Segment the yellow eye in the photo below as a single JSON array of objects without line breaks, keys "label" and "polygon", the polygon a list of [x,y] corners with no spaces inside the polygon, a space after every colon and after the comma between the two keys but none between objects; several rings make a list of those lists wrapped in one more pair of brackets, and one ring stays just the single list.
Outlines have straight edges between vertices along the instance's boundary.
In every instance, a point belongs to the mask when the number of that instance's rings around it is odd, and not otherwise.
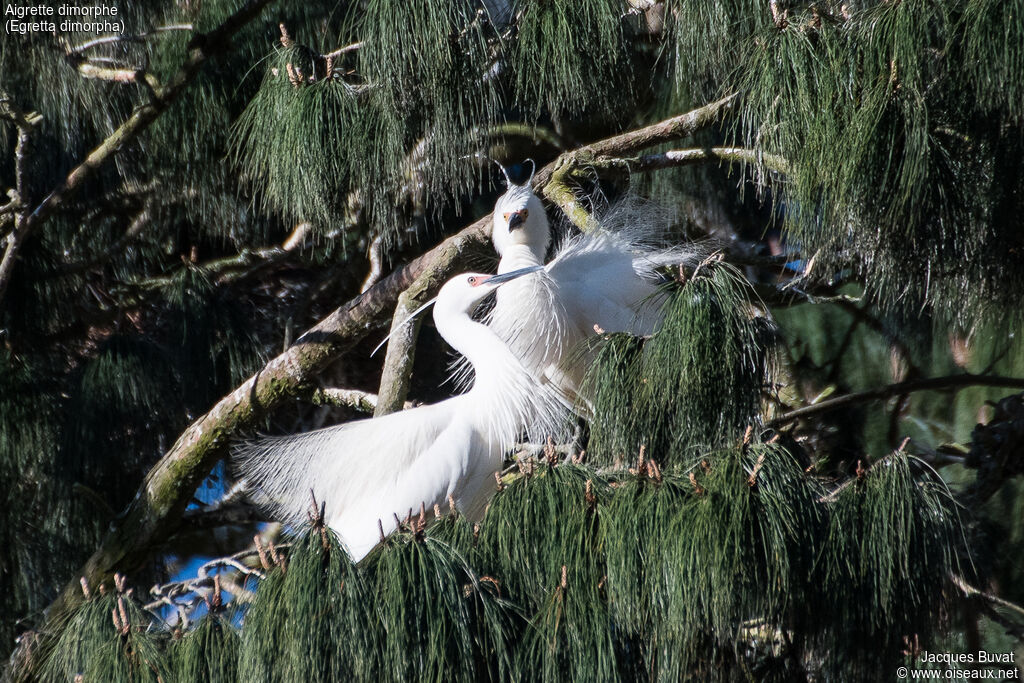
[{"label": "yellow eye", "polygon": [[508,212],[507,212],[503,214],[503,217],[506,222],[507,222],[512,214]]}]

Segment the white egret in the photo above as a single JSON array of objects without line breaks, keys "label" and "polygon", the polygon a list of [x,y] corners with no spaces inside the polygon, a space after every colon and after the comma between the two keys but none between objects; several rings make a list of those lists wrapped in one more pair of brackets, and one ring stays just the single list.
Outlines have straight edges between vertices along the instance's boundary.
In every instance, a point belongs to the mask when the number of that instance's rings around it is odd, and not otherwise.
[{"label": "white egret", "polygon": [[441,289],[434,303],[433,317],[440,335],[470,362],[475,371],[475,382],[468,392],[436,403],[376,418],[361,420],[297,435],[265,438],[240,449],[235,458],[240,472],[261,492],[267,506],[284,522],[301,522],[312,492],[325,506],[325,521],[338,535],[356,562],[377,545],[381,535],[395,530],[396,519],[424,507],[429,511],[436,505],[446,505],[450,495],[465,516],[478,519],[496,488],[494,476],[501,469],[504,451],[513,445],[528,419],[534,419],[537,402],[545,400],[535,381],[492,330],[470,317],[479,302],[501,285],[542,269],[539,265],[497,275],[463,274],[450,279]]},{"label": "white egret", "polygon": [[[654,333],[662,319],[661,307],[666,297],[657,268],[696,260],[696,252],[688,248],[660,249],[653,245],[650,212],[625,212],[616,231],[602,229],[567,239],[558,247],[552,260],[539,276],[520,280],[498,290],[497,301],[486,322],[508,344],[512,351],[535,376],[554,385],[563,396],[575,401],[588,364],[587,356],[578,352],[582,342],[600,332],[627,332],[641,337]],[[551,230],[544,208],[528,182],[520,186],[509,181],[507,192],[497,200],[493,215],[492,240],[500,257],[499,274],[543,264],[551,242]]]}]

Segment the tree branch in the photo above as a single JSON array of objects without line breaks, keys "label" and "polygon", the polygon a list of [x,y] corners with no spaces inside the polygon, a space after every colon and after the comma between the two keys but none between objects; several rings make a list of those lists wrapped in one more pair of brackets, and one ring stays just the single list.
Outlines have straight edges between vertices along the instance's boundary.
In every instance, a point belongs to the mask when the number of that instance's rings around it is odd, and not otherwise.
[{"label": "tree branch", "polygon": [[[595,142],[561,155],[551,167],[543,169],[535,176],[535,184],[542,188],[543,195],[561,208],[568,218],[584,232],[597,227],[594,219],[578,200],[570,181],[578,172],[597,167],[609,168],[616,165],[630,169],[628,160],[620,158],[656,145],[691,136],[713,125],[724,112],[734,107],[739,95],[733,94],[716,102],[643,128]],[[681,157],[674,161],[671,156],[657,155],[629,160],[641,166],[652,166],[640,170],[654,170],[659,163],[665,166],[704,162],[723,157],[710,155],[706,149],[668,153]],[[753,152],[731,148],[720,148],[721,154],[734,157],[753,156]],[[698,158],[702,152],[705,158]]]},{"label": "tree branch", "polygon": [[231,37],[246,24],[255,18],[271,0],[250,0],[209,34],[196,34],[190,42],[188,58],[165,87],[156,88],[150,101],[136,109],[133,114],[88,155],[85,160],[73,169],[60,184],[51,191],[34,210],[24,216],[14,235],[8,239],[7,249],[0,267],[0,305],[8,285],[18,249],[33,232],[40,227],[79,190],[90,177],[119,151],[149,126],[172,104],[196,76],[205,61],[226,49]]},{"label": "tree branch", "polygon": [[[378,396],[369,392],[353,389],[326,387],[316,389],[311,396],[311,401],[316,405],[326,405],[353,409],[357,411],[371,414],[375,411],[378,401]],[[407,409],[414,406],[411,402],[406,401],[402,408]]]},{"label": "tree branch", "polygon": [[797,419],[805,418],[842,407],[875,400],[883,400],[894,397],[927,390],[937,391],[962,388],[970,386],[986,386],[1024,389],[1024,378],[1018,378],[990,375],[961,374],[907,381],[859,392],[855,392],[824,400],[818,403],[793,410],[775,418],[768,423],[768,427],[777,427]]},{"label": "tree branch", "polygon": [[790,173],[788,162],[781,156],[745,148],[724,147],[673,150],[661,153],[628,158],[622,157],[599,157],[589,164],[595,168],[609,168],[625,166],[632,173],[648,172],[669,168],[694,165],[717,161],[762,165],[770,170],[783,174]]},{"label": "tree branch", "polygon": [[[418,308],[428,301],[433,294],[444,282],[453,268],[457,252],[448,252],[440,255],[436,267],[424,272],[415,282],[400,295],[395,310],[379,391],[379,399],[374,413],[375,417],[401,410],[407,398],[415,356],[415,345],[423,320],[421,315],[410,321],[409,316]],[[445,277],[438,277],[441,272]]]},{"label": "tree branch", "polygon": [[407,396],[415,359],[416,343],[422,323],[422,314],[411,320],[410,315],[422,304],[420,300],[424,289],[415,284],[400,295],[393,315],[378,395],[378,400],[373,417],[378,417],[401,410]]},{"label": "tree branch", "polygon": [[267,517],[262,510],[252,503],[241,501],[235,501],[227,503],[214,505],[185,512],[182,518],[182,530],[195,531],[260,522],[268,521]]},{"label": "tree branch", "polygon": [[1019,641],[1024,641],[1024,625],[1007,619],[995,609],[1002,608],[1014,613],[1020,618],[1024,618],[1024,607],[995,595],[981,590],[971,585],[962,576],[950,573],[949,578],[956,587],[961,590],[966,598],[971,598],[980,600],[984,603],[986,615],[991,619],[1002,626]]},{"label": "tree branch", "polygon": [[13,228],[6,237],[6,245],[3,256],[0,260],[0,303],[11,279],[18,251],[26,236],[25,224],[26,220],[25,211],[29,199],[28,192],[27,169],[29,149],[33,129],[43,118],[37,114],[26,114],[14,106],[10,97],[5,91],[0,90],[0,116],[14,122],[18,135],[14,153],[15,179],[15,186],[8,194],[12,200],[4,207],[5,211],[9,209],[13,218]]},{"label": "tree branch", "polygon": [[105,44],[124,42],[143,42],[147,38],[152,37],[160,33],[175,31],[189,31],[193,30],[193,24],[172,24],[168,25],[156,27],[140,34],[130,35],[114,35],[102,36],[85,42],[69,49],[71,53],[80,53],[91,48]]}]

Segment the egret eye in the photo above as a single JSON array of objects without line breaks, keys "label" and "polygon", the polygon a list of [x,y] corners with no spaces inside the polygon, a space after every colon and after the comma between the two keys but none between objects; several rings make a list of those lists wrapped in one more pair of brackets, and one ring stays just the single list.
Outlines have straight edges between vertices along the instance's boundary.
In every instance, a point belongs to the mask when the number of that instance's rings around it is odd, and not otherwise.
[{"label": "egret eye", "polygon": [[477,286],[479,280],[480,279],[475,276],[472,276],[468,277],[467,281],[470,286]]},{"label": "egret eye", "polygon": [[510,218],[510,217],[512,214],[508,212],[507,212],[503,214],[503,217],[506,222],[508,222]]},{"label": "egret eye", "polygon": [[527,209],[523,209],[519,212],[523,219],[529,218],[528,217],[528,211]]}]

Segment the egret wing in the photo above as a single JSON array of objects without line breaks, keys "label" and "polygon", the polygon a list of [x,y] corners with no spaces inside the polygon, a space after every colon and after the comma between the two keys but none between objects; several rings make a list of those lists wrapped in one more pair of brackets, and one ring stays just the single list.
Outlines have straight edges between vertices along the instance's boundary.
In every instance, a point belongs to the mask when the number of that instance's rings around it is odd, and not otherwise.
[{"label": "egret wing", "polygon": [[233,459],[239,471],[257,491],[259,502],[269,508],[279,520],[293,524],[303,522],[311,503],[311,492],[325,507],[327,523],[345,540],[363,537],[369,531],[352,525],[369,526],[373,536],[377,536],[376,519],[391,519],[393,513],[419,507],[419,500],[408,499],[408,487],[402,479],[416,460],[429,450],[452,421],[455,413],[454,398],[435,404],[295,435],[267,437],[250,442],[236,449]]}]

